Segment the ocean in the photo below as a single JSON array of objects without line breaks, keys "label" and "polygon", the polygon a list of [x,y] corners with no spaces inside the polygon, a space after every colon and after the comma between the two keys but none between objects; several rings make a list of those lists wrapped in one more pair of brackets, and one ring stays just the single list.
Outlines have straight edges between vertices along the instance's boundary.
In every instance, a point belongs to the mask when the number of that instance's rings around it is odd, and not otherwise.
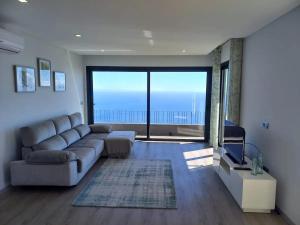
[{"label": "ocean", "polygon": [[[152,124],[168,124],[205,125],[205,116],[206,94],[199,92],[152,92],[150,99],[150,107],[151,111],[150,120]],[[146,123],[147,107],[147,92],[136,92],[94,91],[94,122],[113,123],[129,123],[142,124]]]}]

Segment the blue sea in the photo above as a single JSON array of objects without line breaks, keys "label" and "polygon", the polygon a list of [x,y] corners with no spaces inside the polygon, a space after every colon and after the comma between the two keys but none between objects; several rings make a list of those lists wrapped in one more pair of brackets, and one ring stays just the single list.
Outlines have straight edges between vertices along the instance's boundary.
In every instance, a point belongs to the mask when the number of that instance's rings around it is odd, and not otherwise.
[{"label": "blue sea", "polygon": [[[150,105],[151,111],[150,120],[152,124],[193,124],[205,125],[205,116],[206,94],[199,92],[151,92]],[[147,92],[135,92],[95,91],[94,94],[94,122],[113,123],[124,123],[145,124],[146,122],[147,108]]]}]

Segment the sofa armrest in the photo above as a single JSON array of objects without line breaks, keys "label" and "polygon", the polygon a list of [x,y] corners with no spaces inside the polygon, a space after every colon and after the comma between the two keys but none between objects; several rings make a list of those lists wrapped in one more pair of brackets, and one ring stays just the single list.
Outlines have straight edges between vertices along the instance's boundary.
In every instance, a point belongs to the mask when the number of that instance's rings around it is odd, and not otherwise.
[{"label": "sofa armrest", "polygon": [[61,164],[30,164],[23,160],[17,161],[11,161],[10,166],[11,184],[14,186],[45,186],[43,185],[50,186],[73,186],[77,184],[79,180],[79,174],[77,170],[79,164],[75,161],[68,162]]},{"label": "sofa armrest", "polygon": [[112,131],[112,127],[110,125],[100,124],[92,124],[94,125],[90,125],[90,127],[93,133],[110,133]]},{"label": "sofa armrest", "polygon": [[41,151],[35,151],[28,154],[25,161],[29,164],[44,164],[48,165],[55,164],[62,164],[73,161],[77,161],[77,169],[80,173],[82,169],[82,165],[81,161],[74,152],[68,151],[45,150],[39,150]]},{"label": "sofa armrest", "polygon": [[65,151],[45,150],[41,150],[39,151],[35,151],[30,153],[26,158],[26,163],[33,164],[59,164],[77,160],[77,157],[75,153],[69,151]]}]

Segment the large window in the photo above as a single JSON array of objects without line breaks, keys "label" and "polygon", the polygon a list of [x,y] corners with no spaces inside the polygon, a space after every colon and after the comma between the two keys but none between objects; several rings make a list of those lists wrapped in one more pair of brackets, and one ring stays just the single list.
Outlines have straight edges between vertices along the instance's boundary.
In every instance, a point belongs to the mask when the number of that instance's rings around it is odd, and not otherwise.
[{"label": "large window", "polygon": [[128,123],[132,125],[132,129],[136,130],[140,136],[146,136],[147,132],[146,130],[147,118],[147,72],[123,72],[117,71],[113,72],[109,71],[95,71],[92,73],[93,89],[93,119],[94,123],[112,124],[117,129],[124,129],[128,127]]},{"label": "large window", "polygon": [[115,130],[135,130],[140,138],[145,138],[158,139],[203,140],[207,138],[209,125],[211,76],[211,68],[151,68],[87,67],[89,123],[111,124]]}]

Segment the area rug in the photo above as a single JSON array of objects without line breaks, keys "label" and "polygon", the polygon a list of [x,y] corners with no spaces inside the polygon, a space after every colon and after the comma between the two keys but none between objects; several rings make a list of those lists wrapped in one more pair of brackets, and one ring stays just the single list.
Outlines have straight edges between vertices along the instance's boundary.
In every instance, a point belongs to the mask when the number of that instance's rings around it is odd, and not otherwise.
[{"label": "area rug", "polygon": [[73,206],[116,207],[143,208],[168,208],[172,209],[176,208],[176,197],[174,185],[171,161],[167,160],[145,160],[123,159],[108,159],[100,168],[92,179],[83,190],[76,198],[73,202]]}]

